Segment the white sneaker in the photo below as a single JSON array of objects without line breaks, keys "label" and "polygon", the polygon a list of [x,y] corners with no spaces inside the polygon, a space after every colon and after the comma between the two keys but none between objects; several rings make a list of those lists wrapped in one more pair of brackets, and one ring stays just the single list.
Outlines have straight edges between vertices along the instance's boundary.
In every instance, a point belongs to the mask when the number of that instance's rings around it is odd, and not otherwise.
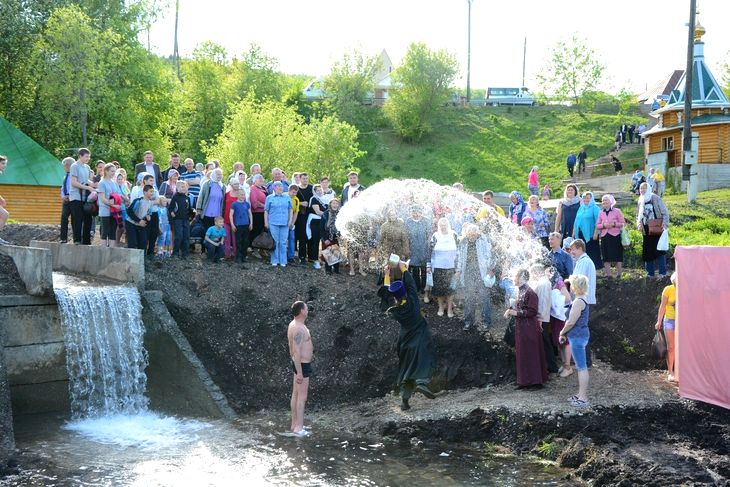
[{"label": "white sneaker", "polygon": [[313,265],[313,268],[319,270],[317,269],[321,269],[321,265],[319,261],[315,261]]}]

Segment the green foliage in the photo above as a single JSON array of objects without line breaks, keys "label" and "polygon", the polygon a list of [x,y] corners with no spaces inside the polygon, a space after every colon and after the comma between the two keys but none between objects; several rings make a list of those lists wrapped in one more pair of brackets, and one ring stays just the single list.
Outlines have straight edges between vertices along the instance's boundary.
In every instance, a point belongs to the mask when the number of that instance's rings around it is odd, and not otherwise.
[{"label": "green foliage", "polygon": [[330,116],[314,119],[307,125],[293,107],[270,100],[258,104],[251,94],[233,107],[221,133],[212,145],[204,149],[208,157],[221,160],[224,168],[227,172],[235,161],[242,161],[247,165],[257,162],[268,168],[278,166],[290,172],[303,170],[318,175],[328,175],[333,179],[344,179],[357,157],[361,155],[357,142],[357,129]]},{"label": "green foliage", "polygon": [[334,64],[329,74],[324,81],[324,91],[328,94],[323,103],[328,111],[344,121],[356,124],[362,120],[363,104],[375,89],[374,80],[375,75],[381,68],[381,62],[378,56],[368,58],[358,51],[354,51],[350,53],[345,53],[342,58]]},{"label": "green foliage", "polygon": [[605,68],[596,58],[594,50],[589,47],[586,40],[578,38],[575,33],[569,41],[559,40],[553,50],[551,58],[547,65],[537,77],[541,90],[556,101],[571,101],[576,105],[580,105],[585,94],[595,91]]},{"label": "green foliage", "polygon": [[433,131],[433,123],[451,94],[450,86],[458,70],[456,59],[444,50],[430,51],[424,43],[413,43],[409,47],[400,67],[393,74],[393,87],[385,106],[385,114],[400,137],[407,141],[417,141]]},{"label": "green foliage", "polygon": [[[364,147],[369,153],[358,164],[367,174],[361,174],[365,185],[386,177],[427,178],[442,184],[451,184],[455,181],[461,181],[471,190],[491,189],[497,191],[526,190],[529,169],[538,164],[541,184],[549,184],[554,192],[562,186],[562,180],[567,177],[565,162],[568,152],[586,147],[589,157],[596,157],[608,153],[612,147],[616,128],[627,117],[586,113],[582,117],[575,108],[556,106],[539,106],[535,107],[513,107],[512,114],[502,107],[445,108],[433,123],[434,131],[432,135],[418,143],[404,143],[394,132],[380,131],[373,134],[374,146]],[[392,171],[392,163],[401,166],[399,174]]]},{"label": "green foliage", "polygon": [[537,447],[537,451],[540,456],[547,459],[554,460],[557,456],[559,449],[558,445],[552,440],[549,436],[545,441],[540,442]]}]

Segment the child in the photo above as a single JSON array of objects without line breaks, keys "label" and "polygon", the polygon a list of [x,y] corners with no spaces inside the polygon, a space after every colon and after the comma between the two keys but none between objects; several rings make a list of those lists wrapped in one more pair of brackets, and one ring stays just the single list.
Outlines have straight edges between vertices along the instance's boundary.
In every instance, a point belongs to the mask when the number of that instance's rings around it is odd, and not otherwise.
[{"label": "child", "polygon": [[151,219],[150,215],[152,206],[154,202],[155,189],[152,185],[146,184],[142,190],[143,196],[137,198],[132,201],[127,209],[127,219],[126,223],[127,243],[128,248],[134,248],[144,250],[147,248],[147,224]]},{"label": "child", "polygon": [[170,248],[172,243],[171,238],[171,228],[168,215],[168,199],[162,196],[159,199],[158,215],[159,223],[159,235],[157,240],[158,254],[157,252],[158,257],[163,258],[170,256]]},{"label": "child", "polygon": [[117,168],[111,163],[106,163],[103,168],[103,176],[99,183],[97,190],[99,206],[99,216],[101,219],[101,238],[103,246],[112,247],[116,247],[116,230],[117,226],[111,214],[111,210],[119,210],[119,207],[112,198],[112,194],[120,194],[121,190],[113,178]]},{"label": "child", "polygon": [[222,215],[214,218],[214,225],[207,230],[204,241],[204,244],[207,250],[208,261],[212,263],[217,263],[224,255],[224,251],[223,244],[226,233],[223,227],[224,221]]},{"label": "child", "polygon": [[245,263],[247,254],[249,231],[253,229],[252,221],[253,219],[250,205],[246,200],[246,192],[240,189],[237,201],[231,205],[229,219],[232,231],[235,235],[236,253],[236,262]]},{"label": "child", "polygon": [[[294,225],[289,230],[288,238],[287,257],[288,262],[291,263],[296,262],[296,250],[295,246],[296,244]],[[293,210],[293,215],[297,215],[300,207],[300,201],[298,196],[299,190],[298,184],[291,184],[288,190],[288,194],[292,202]]]},{"label": "child", "polygon": [[174,240],[173,255],[185,259],[188,255],[190,243],[190,227],[191,205],[188,195],[188,184],[184,181],[178,181],[176,184],[176,192],[171,201],[168,210],[174,230]]}]

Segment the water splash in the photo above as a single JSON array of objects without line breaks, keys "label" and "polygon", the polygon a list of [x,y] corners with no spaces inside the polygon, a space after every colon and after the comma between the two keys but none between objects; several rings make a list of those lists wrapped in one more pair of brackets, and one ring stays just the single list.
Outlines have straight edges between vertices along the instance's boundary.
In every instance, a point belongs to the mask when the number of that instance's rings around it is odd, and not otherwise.
[{"label": "water splash", "polygon": [[126,286],[98,286],[62,277],[54,280],[54,288],[61,315],[67,351],[67,369],[70,381],[71,412],[74,419],[100,416],[119,413],[130,414],[146,411],[149,402],[145,392],[147,379],[144,370],[148,364],[147,353],[143,346],[144,326],[141,319],[141,302],[137,288]]},{"label": "water splash", "polygon": [[[385,221],[389,212],[394,212],[397,217],[404,221],[411,217],[411,210],[418,207],[425,219],[430,220],[434,233],[439,218],[444,217],[449,221],[453,230],[460,235],[467,224],[472,223],[476,224],[481,234],[485,235],[491,244],[496,273],[504,278],[510,277],[515,269],[539,262],[547,264],[547,252],[540,241],[527,234],[522,228],[510,222],[471,194],[424,179],[408,179],[404,180],[386,179],[369,187],[342,207],[337,219],[337,227],[341,234],[341,238],[352,251],[369,252],[375,249],[380,225]],[[371,267],[379,269],[387,262],[376,251],[370,260]]]}]

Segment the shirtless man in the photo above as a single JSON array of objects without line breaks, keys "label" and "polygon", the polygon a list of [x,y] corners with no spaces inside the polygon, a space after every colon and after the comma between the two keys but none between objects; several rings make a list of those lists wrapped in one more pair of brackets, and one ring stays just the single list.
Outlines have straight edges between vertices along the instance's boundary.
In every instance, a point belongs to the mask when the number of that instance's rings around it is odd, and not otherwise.
[{"label": "shirtless man", "polygon": [[311,362],[313,355],[313,346],[310,333],[305,324],[309,309],[304,301],[296,301],[291,308],[293,318],[288,327],[288,342],[294,376],[291,403],[292,418],[291,427],[292,433],[299,436],[308,435],[303,426],[304,418],[304,410],[307,397],[310,376],[312,372]]}]

